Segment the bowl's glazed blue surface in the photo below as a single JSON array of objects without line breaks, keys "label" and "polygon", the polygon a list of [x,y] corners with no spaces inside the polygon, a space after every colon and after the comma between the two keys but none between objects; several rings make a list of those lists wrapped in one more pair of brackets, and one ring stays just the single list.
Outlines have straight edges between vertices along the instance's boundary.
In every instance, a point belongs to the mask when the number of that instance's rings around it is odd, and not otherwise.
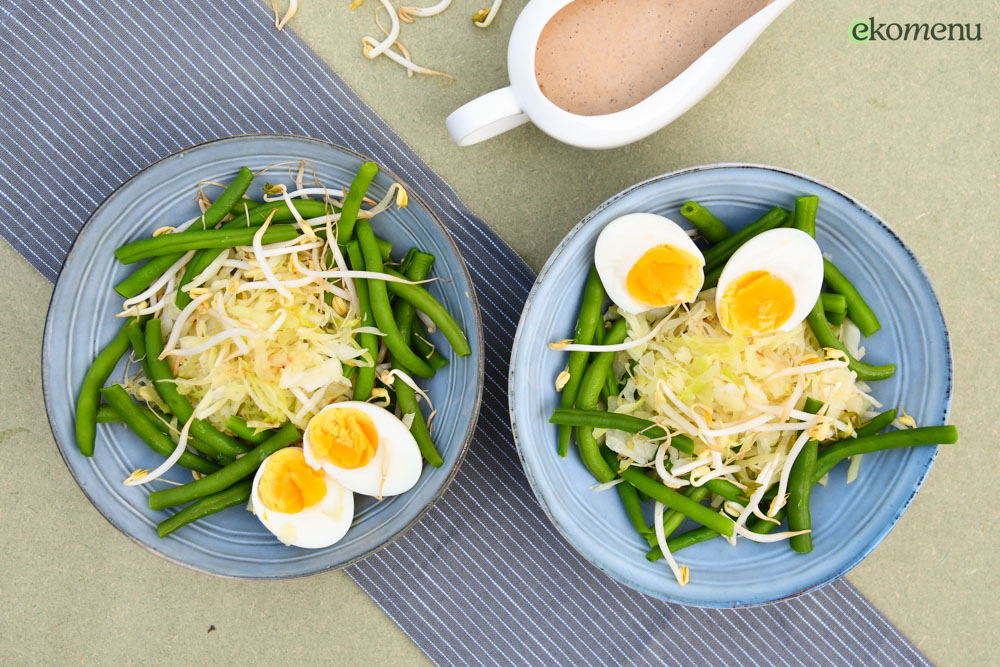
[{"label": "bowl's glazed blue surface", "polygon": [[678,210],[688,199],[700,202],[733,227],[742,227],[776,204],[791,210],[798,195],[820,195],[817,236],[820,246],[861,291],[881,320],[883,328],[864,342],[868,362],[896,362],[898,371],[890,380],[874,383],[873,395],[887,407],[903,406],[922,426],[946,423],[952,394],[951,354],[946,326],[927,275],[907,247],[876,214],[846,194],[803,175],[767,166],[726,164],[687,169],[643,182],[609,199],[571,231],[545,264],[528,298],[513,350],[509,388],[512,420],[520,457],[534,492],[557,529],[584,556],[614,578],[642,592],[676,602],[701,606],[730,607],[760,604],[792,596],[824,584],[844,574],[869,554],[894,526],[925,479],[938,448],[922,447],[865,455],[858,480],[845,485],[845,463],[830,473],[828,486],[816,488],[811,499],[814,551],[809,555],[796,554],[785,544],[755,544],[742,539],[735,549],[719,538],[678,552],[677,561],[691,567],[690,584],[680,588],[664,562],[646,561],[647,544],[635,534],[614,491],[595,493],[590,489],[595,482],[574,450],[566,460],[556,454],[556,427],[547,422],[559,400],[552,383],[565,364],[567,354],[548,350],[547,342],[571,337],[597,235],[608,222],[628,212],[653,212],[684,222]]},{"label": "bowl's glazed blue surface", "polygon": [[[197,181],[229,182],[244,164],[255,171],[279,162],[309,160],[322,183],[333,189],[349,184],[365,157],[320,140],[278,135],[250,135],[213,141],[173,154],[139,173],[111,195],[92,216],[71,248],[52,295],[43,342],[43,390],[51,428],[66,464],[87,497],[112,524],[135,541],[167,559],[200,571],[229,577],[272,579],[302,576],[344,566],[373,552],[406,530],[431,506],[454,476],[468,446],[478,416],[483,370],[480,317],[472,283],[460,254],[439,220],[411,191],[407,208],[392,208],[373,219],[375,233],[393,242],[396,259],[413,245],[437,256],[432,274],[447,280],[427,286],[456,318],[466,332],[474,354],[463,359],[454,358],[425,386],[432,392],[438,412],[433,436],[445,462],[441,468],[425,467],[416,487],[404,494],[380,502],[357,495],[355,520],[344,540],[323,550],[305,550],[282,545],[247,511],[236,507],[194,523],[161,540],[155,526],[170,514],[148,509],[147,495],[164,484],[124,487],[121,482],[136,468],[153,468],[163,460],[120,424],[99,425],[94,458],[85,458],[76,447],[73,424],[77,391],[87,369],[97,354],[114,336],[123,321],[114,317],[123,301],[112,287],[136,268],[119,264],[112,253],[123,243],[150,235],[157,226],[180,223],[199,214],[192,199]],[[289,183],[286,166],[256,178],[249,192],[257,198],[264,180]],[[390,173],[379,172],[368,194],[380,199],[395,179]],[[188,471],[176,467],[165,477],[177,481],[191,481]],[[112,375],[112,380],[122,378],[124,360]],[[447,342],[437,333],[434,341],[448,351]]]}]

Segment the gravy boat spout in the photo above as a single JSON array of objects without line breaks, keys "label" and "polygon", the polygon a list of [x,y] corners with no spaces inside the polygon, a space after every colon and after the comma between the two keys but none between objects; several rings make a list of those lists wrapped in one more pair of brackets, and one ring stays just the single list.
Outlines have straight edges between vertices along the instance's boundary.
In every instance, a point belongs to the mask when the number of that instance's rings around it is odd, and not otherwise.
[{"label": "gravy boat spout", "polygon": [[733,28],[669,82],[640,101],[622,110],[600,115],[583,115],[570,112],[556,105],[543,94],[536,77],[535,58],[537,44],[544,28],[555,15],[574,0],[532,0],[521,13],[513,29],[508,47],[508,69],[511,85],[484,95],[467,103],[448,116],[446,123],[452,139],[462,147],[486,140],[529,121],[551,136],[565,143],[583,148],[600,149],[619,147],[646,137],[667,125],[687,111],[719,84],[762,33],[795,0],[774,0]]}]

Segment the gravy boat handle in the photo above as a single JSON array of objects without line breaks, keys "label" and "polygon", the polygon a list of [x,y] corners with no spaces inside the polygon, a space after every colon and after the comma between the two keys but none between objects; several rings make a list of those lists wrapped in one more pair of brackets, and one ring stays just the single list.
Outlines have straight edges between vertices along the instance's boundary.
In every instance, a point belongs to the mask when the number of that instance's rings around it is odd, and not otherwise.
[{"label": "gravy boat handle", "polygon": [[528,117],[521,108],[511,86],[490,92],[474,99],[458,108],[447,117],[446,126],[453,141],[460,146],[469,146],[489,139],[529,121]]}]

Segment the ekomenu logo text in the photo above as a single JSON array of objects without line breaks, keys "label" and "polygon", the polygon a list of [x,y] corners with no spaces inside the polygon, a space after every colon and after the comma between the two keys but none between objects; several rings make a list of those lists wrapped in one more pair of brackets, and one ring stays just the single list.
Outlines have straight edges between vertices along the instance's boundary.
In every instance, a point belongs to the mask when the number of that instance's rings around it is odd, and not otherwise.
[{"label": "ekomenu logo text", "polygon": [[981,25],[968,23],[901,23],[895,22],[879,23],[874,16],[870,18],[856,21],[851,26],[850,31],[851,41],[858,43],[881,41],[981,41]]}]

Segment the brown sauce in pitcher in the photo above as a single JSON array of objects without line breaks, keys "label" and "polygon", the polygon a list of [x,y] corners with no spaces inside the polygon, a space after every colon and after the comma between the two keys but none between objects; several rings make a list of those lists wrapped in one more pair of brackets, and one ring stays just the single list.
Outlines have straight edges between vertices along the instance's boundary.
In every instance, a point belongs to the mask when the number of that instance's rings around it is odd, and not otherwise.
[{"label": "brown sauce in pitcher", "polygon": [[667,84],[728,33],[770,2],[765,0],[575,0],[555,14],[542,31],[535,52],[535,75],[543,94],[559,107],[578,115],[602,115],[626,109],[643,100]]}]

